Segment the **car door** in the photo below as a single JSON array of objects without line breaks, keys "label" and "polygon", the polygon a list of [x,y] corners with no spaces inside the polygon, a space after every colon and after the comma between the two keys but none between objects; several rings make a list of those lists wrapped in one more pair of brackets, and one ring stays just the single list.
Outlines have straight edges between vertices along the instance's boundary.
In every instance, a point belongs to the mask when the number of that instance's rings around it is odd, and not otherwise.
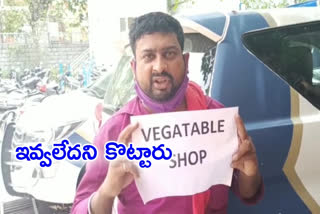
[{"label": "car door", "polygon": [[[320,21],[311,22],[251,32],[243,35],[243,43],[252,55],[261,61],[278,78],[289,87],[289,92],[286,96],[282,96],[282,102],[287,102],[289,97],[290,117],[290,121],[292,125],[292,130],[284,134],[281,143],[281,138],[275,139],[278,142],[263,141],[264,145],[257,144],[257,150],[259,150],[264,163],[260,162],[264,175],[266,186],[266,195],[260,206],[261,210],[259,213],[274,213],[275,210],[279,213],[320,213],[320,169],[318,166],[320,159],[319,153],[320,149],[320,86],[319,82],[320,42]],[[281,118],[272,118],[268,121],[257,121],[264,125],[264,129],[259,130],[260,139],[271,139],[272,133],[266,131],[281,124]],[[290,138],[290,142],[287,154],[278,152],[288,137]],[[270,164],[273,159],[279,159],[278,155],[285,159],[284,163]],[[270,96],[277,97],[277,94],[282,92],[274,90]],[[276,173],[273,169],[281,166],[282,172]],[[257,86],[257,90],[264,90],[263,86]],[[276,85],[269,84],[267,87],[276,87]],[[282,124],[282,126],[288,126],[290,129],[290,124]],[[279,201],[273,201],[272,197],[277,198]],[[279,108],[279,112],[287,110]],[[276,135],[277,128],[273,131]],[[278,102],[281,103],[281,96]]]}]

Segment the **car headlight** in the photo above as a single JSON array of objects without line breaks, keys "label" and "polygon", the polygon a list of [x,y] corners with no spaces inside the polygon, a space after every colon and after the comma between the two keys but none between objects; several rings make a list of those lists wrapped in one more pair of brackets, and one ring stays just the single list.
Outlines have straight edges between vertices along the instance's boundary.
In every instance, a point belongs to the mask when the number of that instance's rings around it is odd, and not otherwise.
[{"label": "car headlight", "polygon": [[[42,148],[46,150],[46,149],[51,147],[53,143],[54,143],[62,139],[67,138],[73,133],[75,129],[82,125],[85,120],[81,120],[77,121],[73,121],[60,126],[54,129],[46,129],[34,131],[28,130],[27,128],[17,127],[13,138],[13,142],[14,146],[27,146],[27,144],[33,144],[34,146],[39,143],[42,143]],[[43,168],[39,166],[39,162],[34,165],[36,176],[42,179],[53,178],[56,176],[56,173],[60,165],[59,161],[55,161],[52,159],[52,163],[51,167],[45,167]]]},{"label": "car headlight", "polygon": [[73,133],[73,131],[83,124],[84,120],[79,120],[81,121],[73,121],[65,124],[53,129],[48,129],[33,131],[29,131],[18,128],[16,130],[14,136],[14,142],[18,144],[25,143],[36,143],[49,144],[56,141],[67,138]]},{"label": "car headlight", "polygon": [[54,140],[56,141],[67,138],[72,134],[74,130],[75,130],[85,122],[82,120],[78,120],[80,121],[73,121],[60,126],[54,130]]}]

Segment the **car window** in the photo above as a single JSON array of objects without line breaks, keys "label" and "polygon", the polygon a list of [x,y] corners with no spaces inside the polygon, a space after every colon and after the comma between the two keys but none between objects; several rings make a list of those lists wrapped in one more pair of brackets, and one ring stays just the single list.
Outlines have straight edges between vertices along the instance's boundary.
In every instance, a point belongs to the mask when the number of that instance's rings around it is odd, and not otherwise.
[{"label": "car window", "polygon": [[184,47],[185,52],[190,52],[189,69],[189,78],[199,84],[208,96],[210,89],[210,85],[213,75],[213,68],[216,49],[216,43],[199,33],[190,33],[185,35],[185,49]]},{"label": "car window", "polygon": [[320,22],[311,22],[307,23],[282,27],[248,33],[243,36],[243,40],[246,47],[264,63],[269,67],[292,87],[320,110],[320,36]]},{"label": "car window", "polygon": [[132,58],[132,56],[125,54],[121,57],[121,58],[115,69],[111,75],[110,82],[106,85],[106,89],[104,97],[104,103],[105,107],[113,108],[112,109],[112,110],[116,110],[120,108],[121,107],[132,98],[135,94],[134,86],[133,75],[130,65],[130,61]]},{"label": "car window", "polygon": [[109,84],[112,77],[111,76],[112,72],[109,72],[107,73],[101,77],[87,88],[90,90],[84,89],[85,93],[87,91],[92,92],[93,95],[100,99],[103,99],[106,91],[106,89]]}]

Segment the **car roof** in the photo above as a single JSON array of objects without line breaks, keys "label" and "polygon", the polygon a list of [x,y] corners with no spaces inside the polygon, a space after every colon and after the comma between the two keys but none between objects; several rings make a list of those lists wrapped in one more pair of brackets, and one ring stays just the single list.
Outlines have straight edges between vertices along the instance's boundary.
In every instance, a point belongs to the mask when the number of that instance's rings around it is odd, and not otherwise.
[{"label": "car roof", "polygon": [[[198,32],[212,40],[216,42],[223,40],[225,34],[230,26],[230,19],[241,21],[241,17],[246,16],[262,16],[269,26],[270,27],[278,27],[288,25],[295,24],[312,21],[320,20],[320,11],[318,7],[307,7],[305,8],[280,8],[274,9],[256,10],[234,11],[225,12],[221,11],[218,11],[210,13],[198,14],[186,16],[180,15],[175,16],[180,22],[185,32],[185,33],[189,33]],[[252,21],[256,21],[253,18]]]}]

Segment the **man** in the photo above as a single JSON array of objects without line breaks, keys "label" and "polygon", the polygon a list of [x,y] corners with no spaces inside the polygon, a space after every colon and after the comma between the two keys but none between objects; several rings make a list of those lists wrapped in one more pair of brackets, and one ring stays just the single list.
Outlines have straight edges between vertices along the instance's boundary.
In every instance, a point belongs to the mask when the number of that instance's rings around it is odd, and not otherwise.
[{"label": "man", "polygon": [[[188,54],[183,54],[184,37],[182,28],[178,21],[166,14],[158,12],[146,14],[136,19],[129,33],[131,47],[134,54],[134,60],[130,63],[134,74],[137,97],[132,100],[103,125],[94,142],[100,152],[98,159],[87,164],[86,172],[78,188],[72,211],[72,213],[83,214],[87,212],[97,214],[108,214],[112,212],[112,208],[115,197],[119,198],[118,212],[122,214],[127,213],[161,213],[165,214],[194,213],[200,214],[207,213],[226,213],[229,187],[222,185],[212,186],[208,191],[191,196],[179,196],[156,199],[144,205],[133,180],[139,176],[137,168],[130,162],[123,160],[118,160],[108,163],[104,158],[104,144],[109,141],[115,141],[129,144],[132,132],[137,128],[139,124],[130,124],[130,116],[165,112],[223,108],[220,103],[204,95],[199,86],[188,81]],[[246,203],[255,203],[263,193],[262,179],[259,172],[255,148],[250,138],[247,134],[243,123],[240,117],[236,117],[239,140],[239,147],[233,158],[232,166],[235,170],[231,189]]]},{"label": "man", "polygon": [[302,80],[300,84],[302,85],[303,91],[304,89],[306,93],[311,95],[314,96],[320,96],[320,87],[317,85],[313,85],[304,80]]},{"label": "man", "polygon": [[299,85],[299,92],[304,96],[313,104],[318,108],[320,108],[320,86],[318,85],[314,85],[303,79],[303,80],[298,83]]}]

